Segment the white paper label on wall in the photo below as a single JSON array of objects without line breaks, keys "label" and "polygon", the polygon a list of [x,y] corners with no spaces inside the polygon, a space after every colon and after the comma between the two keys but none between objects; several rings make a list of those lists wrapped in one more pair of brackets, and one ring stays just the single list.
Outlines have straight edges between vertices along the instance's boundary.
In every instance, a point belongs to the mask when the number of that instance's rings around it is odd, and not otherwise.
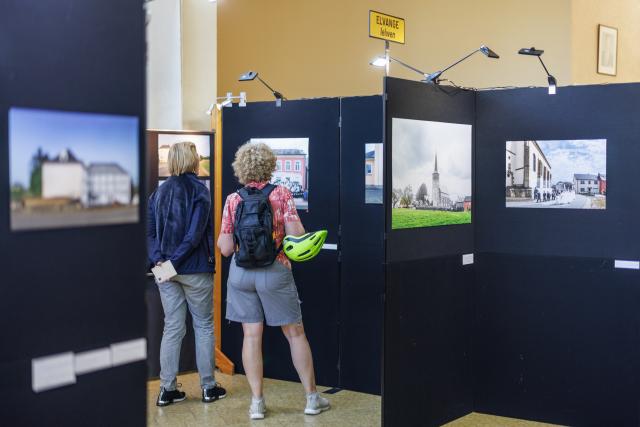
[{"label": "white paper label on wall", "polygon": [[323,249],[328,250],[337,250],[337,244],[332,244],[326,243],[324,244],[323,245]]},{"label": "white paper label on wall", "polygon": [[147,355],[147,346],[145,337],[133,340],[117,343],[111,345],[111,358],[112,366],[118,366],[146,359]]},{"label": "white paper label on wall", "polygon": [[74,367],[74,356],[72,352],[68,352],[59,354],[32,359],[32,389],[36,393],[59,387],[76,383],[76,377]]},{"label": "white paper label on wall", "polygon": [[463,254],[462,257],[462,265],[466,265],[473,264],[474,262],[474,254],[472,253],[468,254]]},{"label": "white paper label on wall", "polygon": [[111,368],[111,349],[108,347],[98,349],[75,354],[75,371],[76,375],[79,375],[97,371],[103,369]]},{"label": "white paper label on wall", "polygon": [[632,269],[639,270],[640,268],[640,261],[619,260],[615,260],[614,267],[620,269]]}]

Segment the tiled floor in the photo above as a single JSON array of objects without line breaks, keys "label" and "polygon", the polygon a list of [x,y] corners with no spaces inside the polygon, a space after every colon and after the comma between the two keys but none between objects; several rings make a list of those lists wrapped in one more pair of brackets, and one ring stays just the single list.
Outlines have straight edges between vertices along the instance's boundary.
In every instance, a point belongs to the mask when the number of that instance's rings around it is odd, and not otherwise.
[{"label": "tiled floor", "polygon": [[[185,426],[230,427],[253,426],[261,427],[328,426],[334,427],[345,426],[380,426],[381,414],[380,397],[351,391],[341,391],[332,395],[323,395],[331,401],[332,409],[316,416],[306,416],[303,412],[306,403],[302,386],[298,383],[265,379],[265,398],[267,406],[267,417],[263,420],[250,422],[248,415],[248,408],[251,394],[245,377],[241,375],[229,376],[217,373],[216,378],[227,391],[227,397],[219,401],[208,404],[201,403],[198,374],[181,375],[178,380],[182,385],[181,389],[187,393],[187,400],[162,408],[155,406],[159,385],[159,381],[149,381],[148,386],[148,426],[167,426],[176,427]],[[324,391],[328,387],[319,387],[319,391]]]},{"label": "tiled floor", "polygon": [[[332,409],[317,416],[308,416],[303,414],[305,400],[301,385],[297,383],[265,379],[265,397],[268,410],[266,420],[250,421],[247,414],[250,397],[249,387],[244,376],[240,375],[229,376],[217,373],[217,379],[229,394],[223,400],[208,404],[201,404],[199,382],[197,374],[180,375],[179,380],[188,400],[162,408],[155,407],[155,402],[159,386],[159,381],[149,381],[148,386],[148,413],[147,418],[149,427],[163,426],[180,427],[184,426],[205,427],[239,427],[243,426],[260,427],[328,426],[335,427],[377,427],[381,425],[381,398],[377,396],[344,390],[332,395],[323,395],[330,399]],[[473,413],[446,425],[446,427],[549,427],[553,425]],[[319,387],[319,391],[325,391],[327,387]]]}]

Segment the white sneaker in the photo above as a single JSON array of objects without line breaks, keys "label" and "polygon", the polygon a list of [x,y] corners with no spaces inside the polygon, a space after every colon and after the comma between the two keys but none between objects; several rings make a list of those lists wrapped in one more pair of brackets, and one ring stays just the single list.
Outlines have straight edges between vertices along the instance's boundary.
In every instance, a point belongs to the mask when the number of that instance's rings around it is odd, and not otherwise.
[{"label": "white sneaker", "polygon": [[258,400],[253,398],[249,410],[249,415],[251,420],[259,420],[265,418],[266,408],[264,398]]},{"label": "white sneaker", "polygon": [[329,401],[325,398],[321,396],[317,392],[307,395],[307,404],[304,413],[307,415],[316,415],[322,412],[330,409],[330,405]]}]

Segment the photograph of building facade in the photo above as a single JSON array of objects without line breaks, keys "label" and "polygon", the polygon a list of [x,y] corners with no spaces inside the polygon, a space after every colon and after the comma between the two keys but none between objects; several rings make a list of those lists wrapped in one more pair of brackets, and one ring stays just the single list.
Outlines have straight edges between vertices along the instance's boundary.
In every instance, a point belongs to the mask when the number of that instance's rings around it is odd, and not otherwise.
[{"label": "photograph of building facade", "polygon": [[471,181],[471,153],[472,129],[470,125],[393,118],[392,124],[393,151],[392,178],[392,229],[462,224],[471,223],[472,186]]},{"label": "photograph of building facade", "polygon": [[210,176],[210,166],[211,136],[199,134],[166,134],[162,133],[158,135],[158,177],[170,177],[168,166],[168,156],[171,146],[179,142],[191,142],[195,144],[197,152],[200,156],[200,162],[198,176],[206,177]]},{"label": "photograph of building facade", "polygon": [[578,140],[544,141],[526,140],[524,141],[507,141],[505,153],[505,195],[507,207],[536,208],[606,209],[606,140]]},{"label": "photograph of building facade", "polygon": [[282,185],[286,187],[291,191],[298,209],[308,209],[309,185],[309,138],[252,138],[249,142],[262,143],[267,144],[273,151],[276,156],[276,169],[270,182],[276,185]]},{"label": "photograph of building facade", "polygon": [[377,143],[379,144],[365,144],[365,203],[370,204],[383,204],[383,144]]},{"label": "photograph of building facade", "polygon": [[122,116],[24,109],[10,109],[10,126],[11,230],[20,230],[114,224],[138,221],[138,119]]}]

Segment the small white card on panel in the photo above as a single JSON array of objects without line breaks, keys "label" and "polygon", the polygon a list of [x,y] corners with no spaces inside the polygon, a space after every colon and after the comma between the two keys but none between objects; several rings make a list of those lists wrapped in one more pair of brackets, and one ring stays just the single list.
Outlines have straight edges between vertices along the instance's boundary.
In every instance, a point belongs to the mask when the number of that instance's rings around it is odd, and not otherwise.
[{"label": "small white card on panel", "polygon": [[97,371],[99,370],[106,369],[111,367],[111,349],[108,347],[98,349],[75,354],[75,371],[76,375],[79,375]]},{"label": "small white card on panel", "polygon": [[142,360],[145,360],[147,356],[147,345],[145,337],[133,340],[117,343],[111,345],[111,358],[112,366],[117,366]]},{"label": "small white card on panel", "polygon": [[640,261],[620,260],[615,260],[614,266],[618,269],[633,269],[637,270],[640,269]]},{"label": "small white card on panel", "polygon": [[472,253],[468,254],[463,254],[462,257],[462,265],[466,265],[473,264],[474,262],[474,254]]},{"label": "small white card on panel", "polygon": [[76,377],[74,367],[74,354],[70,352],[32,359],[32,389],[36,393],[59,387],[76,383]]}]

